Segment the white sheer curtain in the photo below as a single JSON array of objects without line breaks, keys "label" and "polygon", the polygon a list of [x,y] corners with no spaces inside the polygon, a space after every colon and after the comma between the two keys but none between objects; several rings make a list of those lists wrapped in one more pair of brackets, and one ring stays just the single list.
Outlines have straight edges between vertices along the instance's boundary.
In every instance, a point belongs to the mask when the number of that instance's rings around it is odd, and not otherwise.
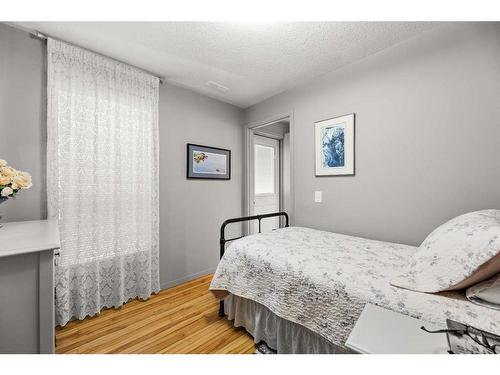
[{"label": "white sheer curtain", "polygon": [[55,272],[56,294],[56,325],[63,325],[73,318],[83,319],[87,315],[92,316],[105,307],[117,307],[133,297],[145,299],[159,290],[158,227],[158,92],[159,80],[132,67],[62,42],[48,39],[48,120],[47,181],[49,218],[58,219],[61,237],[61,256]]}]

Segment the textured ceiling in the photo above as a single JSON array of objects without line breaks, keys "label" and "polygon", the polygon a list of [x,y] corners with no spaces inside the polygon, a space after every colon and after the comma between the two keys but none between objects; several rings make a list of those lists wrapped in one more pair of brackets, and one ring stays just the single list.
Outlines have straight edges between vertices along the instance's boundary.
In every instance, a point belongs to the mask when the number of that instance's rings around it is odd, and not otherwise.
[{"label": "textured ceiling", "polygon": [[[164,76],[166,80],[201,93],[244,108],[327,72],[334,70],[414,36],[436,25],[429,22],[333,22],[255,23],[169,22],[21,22],[16,25],[39,31],[129,63]],[[229,92],[221,93],[205,85],[210,80],[229,88]]]}]

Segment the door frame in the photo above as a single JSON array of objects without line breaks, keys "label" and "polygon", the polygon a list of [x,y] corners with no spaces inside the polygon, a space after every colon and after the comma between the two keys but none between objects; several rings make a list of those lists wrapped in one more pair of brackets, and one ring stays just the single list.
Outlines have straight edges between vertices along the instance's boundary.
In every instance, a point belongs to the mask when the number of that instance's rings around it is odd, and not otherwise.
[{"label": "door frame", "polygon": [[[291,226],[294,222],[295,203],[294,170],[294,124],[293,111],[288,112],[272,116],[260,121],[247,123],[245,131],[245,153],[244,157],[245,161],[245,169],[244,198],[243,211],[247,217],[251,211],[251,190],[254,170],[252,161],[254,157],[253,144],[253,135],[259,135],[259,129],[268,125],[285,120],[289,119],[290,153],[290,206],[288,212]],[[282,153],[282,147],[280,147],[280,204],[281,208],[283,196],[282,192],[283,184],[281,183],[282,175],[282,165],[283,160]],[[244,228],[246,234],[250,234],[248,221]],[[269,136],[265,132],[261,132],[261,135]]]}]

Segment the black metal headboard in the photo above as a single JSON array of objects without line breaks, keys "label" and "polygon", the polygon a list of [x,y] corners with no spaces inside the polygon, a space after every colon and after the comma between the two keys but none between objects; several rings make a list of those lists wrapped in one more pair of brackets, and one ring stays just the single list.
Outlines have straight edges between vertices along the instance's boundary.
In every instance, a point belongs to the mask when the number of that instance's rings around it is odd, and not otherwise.
[{"label": "black metal headboard", "polygon": [[[226,243],[232,241],[245,237],[245,235],[228,239],[225,238],[225,229],[227,225],[233,223],[249,221],[258,220],[258,233],[261,233],[261,223],[262,219],[274,217],[279,217],[283,216],[285,219],[285,223],[284,227],[289,227],[289,215],[285,212],[278,212],[266,214],[249,216],[243,217],[233,218],[225,220],[221,226],[220,231],[220,258],[222,258],[224,254],[225,248]],[[222,299],[220,302],[219,316],[224,316],[224,302]]]},{"label": "black metal headboard", "polygon": [[279,217],[283,216],[285,219],[285,227],[289,227],[289,215],[285,212],[278,212],[274,213],[250,216],[234,218],[229,219],[224,221],[221,226],[220,233],[220,259],[224,255],[225,245],[228,242],[236,240],[244,237],[245,235],[229,239],[225,239],[225,229],[228,224],[240,222],[258,220],[259,228],[258,233],[261,233],[261,223],[262,219],[273,217]]}]

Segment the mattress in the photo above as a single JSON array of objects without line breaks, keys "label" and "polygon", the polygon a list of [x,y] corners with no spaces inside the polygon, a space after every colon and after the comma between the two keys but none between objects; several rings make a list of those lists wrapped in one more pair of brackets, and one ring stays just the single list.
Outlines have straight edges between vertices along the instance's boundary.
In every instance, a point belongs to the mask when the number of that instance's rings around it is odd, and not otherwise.
[{"label": "mattress", "polygon": [[279,317],[300,325],[322,336],[335,345],[343,346],[366,303],[371,303],[403,314],[412,316],[444,328],[447,317],[496,334],[500,334],[500,312],[473,304],[467,300],[462,292],[445,292],[437,294],[420,293],[389,285],[391,278],[398,273],[416,251],[416,247],[367,239],[300,227],[287,227],[272,232],[248,236],[234,242],[228,247],[216,270],[210,289],[216,293],[224,292],[252,300],[266,307]]}]

